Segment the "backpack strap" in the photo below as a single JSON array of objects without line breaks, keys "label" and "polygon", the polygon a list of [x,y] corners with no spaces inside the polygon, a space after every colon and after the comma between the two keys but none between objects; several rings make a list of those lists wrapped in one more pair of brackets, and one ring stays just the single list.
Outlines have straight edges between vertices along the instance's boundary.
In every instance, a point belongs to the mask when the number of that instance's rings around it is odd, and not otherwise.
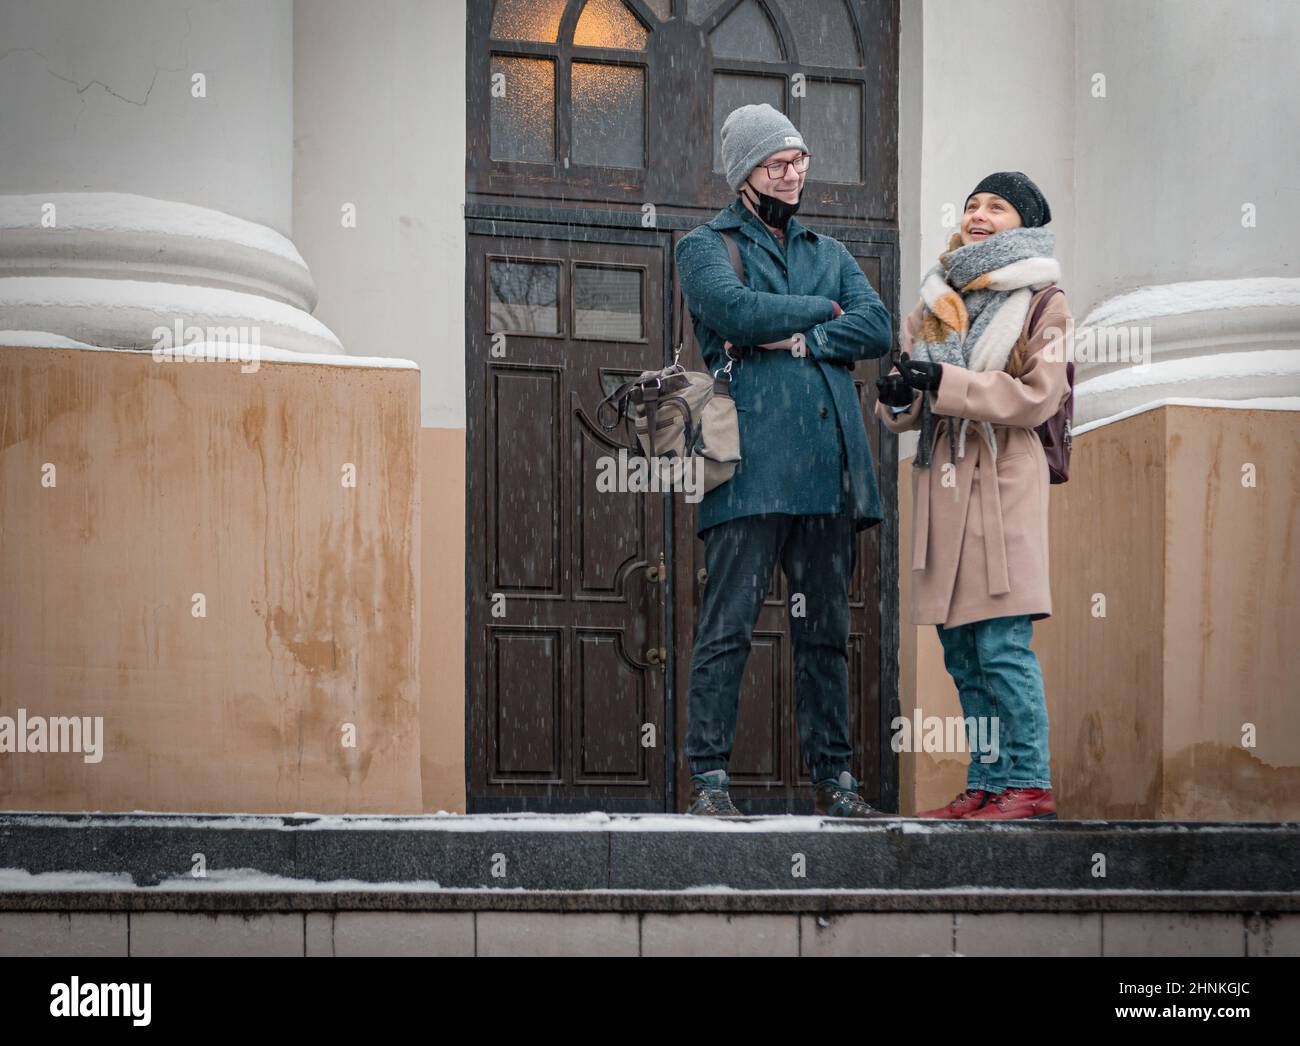
[{"label": "backpack strap", "polygon": [[1031,314],[1027,332],[1031,336],[1039,321],[1047,303],[1055,294],[1063,292],[1058,285],[1053,284],[1040,296]]},{"label": "backpack strap", "polygon": [[1027,326],[1021,331],[1013,348],[1006,369],[1015,376],[1019,376],[1023,371],[1029,355],[1029,341],[1040,320],[1046,305],[1054,294],[1063,292],[1060,287],[1053,284],[1041,294],[1030,313]]},{"label": "backpack strap", "polygon": [[[1067,359],[1065,367],[1068,392],[1063,403],[1054,415],[1035,427],[1043,447],[1048,467],[1050,485],[1067,482],[1072,441],[1070,432],[1073,413],[1074,364]],[[1032,334],[1049,300],[1063,289],[1053,284],[1040,297],[1031,314],[1028,332]],[[1029,341],[1024,338],[1026,348]]]}]

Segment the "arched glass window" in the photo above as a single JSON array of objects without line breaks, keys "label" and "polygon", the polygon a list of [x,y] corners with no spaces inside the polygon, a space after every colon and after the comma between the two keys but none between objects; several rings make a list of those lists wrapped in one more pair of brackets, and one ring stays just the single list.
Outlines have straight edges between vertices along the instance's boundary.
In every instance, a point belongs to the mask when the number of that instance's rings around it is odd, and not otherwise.
[{"label": "arched glass window", "polygon": [[712,84],[713,168],[721,174],[720,130],[727,115],[740,105],[765,102],[787,114],[800,129],[814,157],[808,176],[809,180],[860,184],[863,179],[863,119],[862,52],[854,22],[844,0],[688,0],[688,19],[700,25],[708,39],[713,60]]},{"label": "arched glass window", "polygon": [[740,105],[764,101],[791,117],[813,152],[806,212],[894,220],[897,25],[895,0],[484,0],[469,5],[471,45],[467,71],[471,116],[468,138],[470,192],[487,196],[666,206],[711,207],[731,194],[721,173],[720,130],[727,115]]},{"label": "arched glass window", "polygon": [[640,169],[646,167],[647,67],[645,54],[655,18],[668,17],[669,0],[658,0],[637,5],[618,0],[496,0],[492,22],[490,159],[562,165],[565,170],[573,166]]}]

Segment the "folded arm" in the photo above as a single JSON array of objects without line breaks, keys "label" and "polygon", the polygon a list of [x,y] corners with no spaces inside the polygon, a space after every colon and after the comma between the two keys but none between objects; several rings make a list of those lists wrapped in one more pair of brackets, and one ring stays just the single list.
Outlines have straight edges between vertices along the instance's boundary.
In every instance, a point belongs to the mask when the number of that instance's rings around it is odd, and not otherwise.
[{"label": "folded arm", "polygon": [[805,331],[805,338],[811,355],[818,360],[850,367],[862,360],[878,358],[889,353],[892,342],[891,317],[852,255],[840,244],[840,303],[843,314],[822,322]]},{"label": "folded arm", "polygon": [[782,340],[794,331],[810,329],[833,316],[832,299],[816,296],[777,294],[751,290],[742,283],[733,269],[720,235],[711,228],[701,227],[678,242],[675,254],[683,292],[694,316],[722,338],[736,345],[749,346]]}]

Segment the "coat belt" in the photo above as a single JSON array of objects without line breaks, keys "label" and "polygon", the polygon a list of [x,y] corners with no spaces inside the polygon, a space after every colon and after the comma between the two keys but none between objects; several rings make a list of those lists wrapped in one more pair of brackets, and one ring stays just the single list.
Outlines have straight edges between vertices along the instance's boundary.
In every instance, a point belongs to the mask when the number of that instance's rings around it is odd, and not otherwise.
[{"label": "coat belt", "polygon": [[[986,476],[980,490],[988,595],[1001,595],[1011,592],[1001,510],[999,486],[994,455],[986,450],[981,431],[974,442],[977,456],[973,468],[982,465],[987,452],[988,460]],[[930,505],[930,477],[926,477],[926,482],[918,484],[915,527],[917,527],[912,566],[914,570],[925,569],[927,560]],[[948,421],[947,416],[941,416],[935,432],[935,444]],[[932,451],[930,468],[941,467]]]}]

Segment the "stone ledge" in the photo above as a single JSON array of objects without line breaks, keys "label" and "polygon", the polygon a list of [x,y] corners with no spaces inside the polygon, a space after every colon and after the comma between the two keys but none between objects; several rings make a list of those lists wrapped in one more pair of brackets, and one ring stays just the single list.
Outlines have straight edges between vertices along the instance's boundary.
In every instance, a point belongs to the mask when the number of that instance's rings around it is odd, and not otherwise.
[{"label": "stone ledge", "polygon": [[[881,892],[885,896],[936,891],[1194,894],[1300,895],[1300,825],[1117,822],[948,823],[910,819],[852,822],[805,817],[749,818],[740,823],[664,815],[526,817],[507,815],[358,817],[8,814],[0,816],[0,889],[12,892],[133,891],[186,893],[197,889],[191,875],[193,854],[204,854],[206,896],[216,892],[387,892],[582,893],[594,891],[831,893]],[[1092,874],[1097,854],[1105,855],[1106,877]]]}]

